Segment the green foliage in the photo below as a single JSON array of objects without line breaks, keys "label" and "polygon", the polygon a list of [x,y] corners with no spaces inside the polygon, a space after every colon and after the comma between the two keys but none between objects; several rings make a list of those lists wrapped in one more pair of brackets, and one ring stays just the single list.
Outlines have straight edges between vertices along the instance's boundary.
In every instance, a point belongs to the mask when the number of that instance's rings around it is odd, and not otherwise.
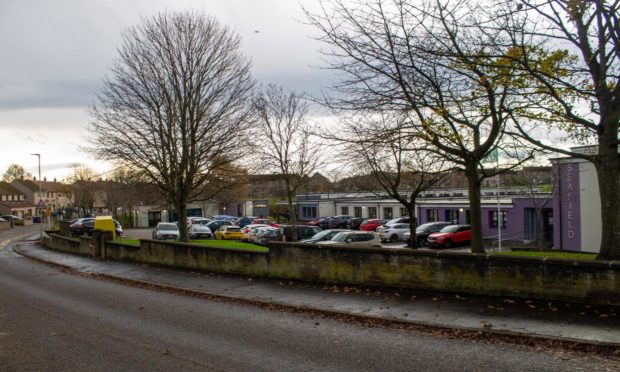
[{"label": "green foliage", "polygon": [[492,252],[492,254],[499,255],[527,257],[554,258],[568,259],[583,260],[593,260],[596,258],[596,254],[592,253],[566,252],[538,251],[512,251],[508,252]]}]

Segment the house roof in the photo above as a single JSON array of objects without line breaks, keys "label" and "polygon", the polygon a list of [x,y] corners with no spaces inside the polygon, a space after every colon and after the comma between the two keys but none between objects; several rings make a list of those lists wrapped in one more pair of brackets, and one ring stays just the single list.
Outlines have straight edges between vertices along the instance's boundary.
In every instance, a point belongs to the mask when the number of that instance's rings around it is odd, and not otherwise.
[{"label": "house roof", "polygon": [[[64,184],[59,182],[49,181],[41,181],[41,190],[45,192],[67,192],[68,187]],[[39,188],[39,182],[32,180],[16,180],[19,182],[30,190],[34,192],[38,192]]]},{"label": "house roof", "polygon": [[22,192],[21,192],[12,186],[8,183],[3,181],[0,181],[0,195],[22,195]]}]

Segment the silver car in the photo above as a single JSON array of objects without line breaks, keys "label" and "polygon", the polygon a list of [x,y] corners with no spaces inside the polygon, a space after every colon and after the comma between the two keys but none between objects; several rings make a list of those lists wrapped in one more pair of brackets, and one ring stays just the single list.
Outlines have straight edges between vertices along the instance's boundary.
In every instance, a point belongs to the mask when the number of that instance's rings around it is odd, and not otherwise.
[{"label": "silver car", "polygon": [[179,230],[177,224],[175,223],[159,222],[155,228],[152,233],[152,238],[156,240],[177,239],[179,238]]}]

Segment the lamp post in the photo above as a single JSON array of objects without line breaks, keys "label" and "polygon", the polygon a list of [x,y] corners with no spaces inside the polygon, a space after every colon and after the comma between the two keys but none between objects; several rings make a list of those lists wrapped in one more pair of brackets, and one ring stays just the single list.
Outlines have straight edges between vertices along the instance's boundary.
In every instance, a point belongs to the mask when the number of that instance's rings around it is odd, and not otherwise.
[{"label": "lamp post", "polygon": [[[37,156],[38,158],[38,170],[39,190],[39,202],[42,201],[42,196],[41,165],[41,154],[37,153],[33,153],[32,156]],[[39,219],[40,227],[40,240],[42,244],[43,236],[43,227],[42,216],[41,214]],[[37,210],[35,207],[35,211]]]}]

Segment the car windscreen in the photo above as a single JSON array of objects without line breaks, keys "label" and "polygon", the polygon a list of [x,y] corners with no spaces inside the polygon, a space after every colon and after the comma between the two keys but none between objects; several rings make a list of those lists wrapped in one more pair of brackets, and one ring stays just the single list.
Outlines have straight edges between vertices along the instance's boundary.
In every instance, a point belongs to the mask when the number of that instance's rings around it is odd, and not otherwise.
[{"label": "car windscreen", "polygon": [[159,230],[173,231],[177,231],[178,229],[176,225],[172,224],[160,224],[159,226]]},{"label": "car windscreen", "polygon": [[226,231],[231,232],[241,232],[241,229],[238,227],[228,227]]},{"label": "car windscreen", "polygon": [[344,242],[349,234],[342,232],[335,235],[335,236],[331,238],[331,241],[338,242]]}]

